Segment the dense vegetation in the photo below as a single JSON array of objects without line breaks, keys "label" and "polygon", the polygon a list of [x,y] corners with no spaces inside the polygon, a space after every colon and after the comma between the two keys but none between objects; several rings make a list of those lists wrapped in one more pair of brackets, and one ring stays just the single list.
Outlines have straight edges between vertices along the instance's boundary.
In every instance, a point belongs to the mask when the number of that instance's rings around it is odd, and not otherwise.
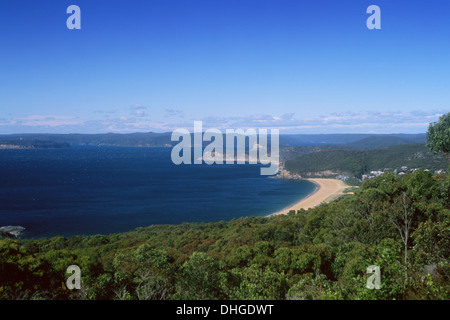
[{"label": "dense vegetation", "polygon": [[447,169],[448,165],[448,160],[445,156],[439,155],[435,155],[423,144],[406,144],[387,147],[383,147],[366,150],[341,149],[337,150],[327,150],[316,152],[307,153],[285,162],[286,169],[292,172],[298,173],[303,176],[307,176],[311,173],[318,173],[324,171],[329,170],[338,174],[348,174],[360,179],[363,175],[375,170],[383,170],[386,168],[392,170],[406,166],[409,168],[426,168],[432,170]]},{"label": "dense vegetation", "polygon": [[[365,182],[355,194],[329,204],[283,216],[241,218],[226,222],[150,226],[121,234],[64,237],[30,240],[0,239],[0,298],[5,299],[272,299],[450,299],[450,178],[420,170],[400,178],[390,172]],[[65,286],[67,266],[75,264],[81,268],[82,290],[68,290]],[[381,268],[381,290],[366,289],[366,268],[374,264]]]},{"label": "dense vegetation", "polygon": [[408,144],[412,144],[425,143],[426,141],[426,136],[418,135],[414,135],[403,137],[387,135],[388,136],[382,135],[375,135],[357,141],[345,144],[348,147],[363,149],[370,149],[374,148],[391,146]]},{"label": "dense vegetation", "polygon": [[450,151],[450,113],[441,116],[438,121],[430,124],[428,129],[427,136],[427,145],[433,152],[437,153],[441,153],[448,154]]},{"label": "dense vegetation", "polygon": [[[348,151],[352,151],[372,149],[384,147],[404,145],[409,144],[422,144],[426,142],[426,136],[422,135],[402,135],[398,136],[386,135],[372,135],[363,139],[343,144],[331,144],[309,145],[303,145],[283,146],[280,150],[280,157],[282,161],[287,161],[307,154],[325,151],[339,151],[343,150]],[[280,139],[281,143],[288,138],[285,137]]]}]

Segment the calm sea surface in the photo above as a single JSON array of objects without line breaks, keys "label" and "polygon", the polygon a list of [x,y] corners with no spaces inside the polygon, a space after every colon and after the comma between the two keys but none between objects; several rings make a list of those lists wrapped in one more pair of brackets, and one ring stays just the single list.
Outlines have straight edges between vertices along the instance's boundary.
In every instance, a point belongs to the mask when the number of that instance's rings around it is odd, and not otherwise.
[{"label": "calm sea surface", "polygon": [[68,236],[78,234],[105,234],[128,231],[140,226],[148,226],[154,224],[176,224],[188,222],[229,220],[246,216],[263,216],[280,210],[304,198],[315,189],[315,185],[307,181],[284,181],[260,175],[260,167],[256,165],[174,165],[170,158],[171,148],[72,147],[67,149],[37,150],[0,150],[0,226],[11,225],[20,225],[26,228],[28,237],[47,237],[57,235]]}]

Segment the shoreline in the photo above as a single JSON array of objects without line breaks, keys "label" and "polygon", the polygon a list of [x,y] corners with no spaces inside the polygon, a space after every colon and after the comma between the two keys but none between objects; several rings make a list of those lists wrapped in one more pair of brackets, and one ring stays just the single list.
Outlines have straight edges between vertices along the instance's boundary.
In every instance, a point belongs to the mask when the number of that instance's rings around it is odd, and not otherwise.
[{"label": "shoreline", "polygon": [[296,212],[301,209],[305,209],[305,210],[316,207],[322,203],[327,203],[335,199],[344,194],[344,190],[350,187],[341,180],[336,179],[316,178],[307,178],[309,179],[304,179],[312,182],[316,185],[316,189],[310,194],[305,198],[290,206],[274,213],[267,215],[271,216],[283,214],[287,214],[293,210]]}]

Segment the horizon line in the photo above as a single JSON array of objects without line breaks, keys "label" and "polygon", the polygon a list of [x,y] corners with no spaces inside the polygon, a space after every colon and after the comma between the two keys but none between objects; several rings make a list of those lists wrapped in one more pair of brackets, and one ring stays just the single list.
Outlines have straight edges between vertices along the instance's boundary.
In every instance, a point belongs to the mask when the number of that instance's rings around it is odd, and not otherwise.
[{"label": "horizon line", "polygon": [[[120,135],[139,134],[173,134],[169,131],[159,132],[148,131],[144,132],[140,131],[130,132],[126,133],[120,132],[109,132],[87,133],[76,132],[68,133],[49,133],[51,132],[43,133],[36,132],[32,133],[0,133],[0,136],[23,135],[89,135],[112,134]],[[378,133],[363,132],[359,133],[279,133],[280,137],[282,135],[426,135],[426,132],[408,133],[399,132],[385,133]],[[203,134],[206,131],[202,131]],[[267,130],[272,130],[271,128]]]}]

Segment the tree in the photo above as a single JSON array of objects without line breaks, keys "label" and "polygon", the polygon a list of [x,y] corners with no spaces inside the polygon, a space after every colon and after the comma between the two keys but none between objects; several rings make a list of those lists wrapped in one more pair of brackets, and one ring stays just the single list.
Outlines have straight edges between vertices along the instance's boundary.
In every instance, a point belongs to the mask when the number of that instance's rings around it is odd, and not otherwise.
[{"label": "tree", "polygon": [[424,251],[424,255],[426,259],[425,263],[434,263],[448,266],[450,261],[450,222],[447,220],[436,222],[429,220],[427,222],[421,223],[413,235],[414,241],[416,244],[416,250],[421,249]]},{"label": "tree", "polygon": [[450,151],[450,113],[447,113],[439,118],[439,121],[430,124],[428,129],[427,136],[427,147],[436,154],[442,152],[447,155]]},{"label": "tree", "polygon": [[236,268],[231,271],[231,275],[234,280],[235,286],[231,286],[226,288],[229,298],[232,300],[236,299],[241,300],[276,300],[285,298],[285,294],[287,293],[287,282],[284,273],[277,272],[270,267],[262,267],[256,264],[253,264],[248,267],[242,268]]},{"label": "tree", "polygon": [[189,260],[184,263],[181,272],[181,276],[179,280],[179,286],[177,294],[175,296],[176,299],[203,300],[221,299],[223,296],[220,286],[220,279],[221,275],[220,268],[216,261],[207,254],[203,252],[195,252],[190,256]]},{"label": "tree", "polygon": [[404,258],[405,268],[407,268],[408,262],[408,245],[411,233],[412,226],[415,210],[414,205],[410,198],[408,198],[406,192],[402,192],[400,196],[394,199],[394,202],[387,208],[389,221],[391,221],[399,233],[404,247]]},{"label": "tree", "polygon": [[139,300],[152,300],[159,299],[157,300],[168,299],[170,288],[166,270],[169,268],[169,258],[166,252],[160,249],[153,249],[147,244],[143,244],[135,251],[135,259],[137,267],[136,274],[138,280],[138,284],[136,290],[136,295]]}]

